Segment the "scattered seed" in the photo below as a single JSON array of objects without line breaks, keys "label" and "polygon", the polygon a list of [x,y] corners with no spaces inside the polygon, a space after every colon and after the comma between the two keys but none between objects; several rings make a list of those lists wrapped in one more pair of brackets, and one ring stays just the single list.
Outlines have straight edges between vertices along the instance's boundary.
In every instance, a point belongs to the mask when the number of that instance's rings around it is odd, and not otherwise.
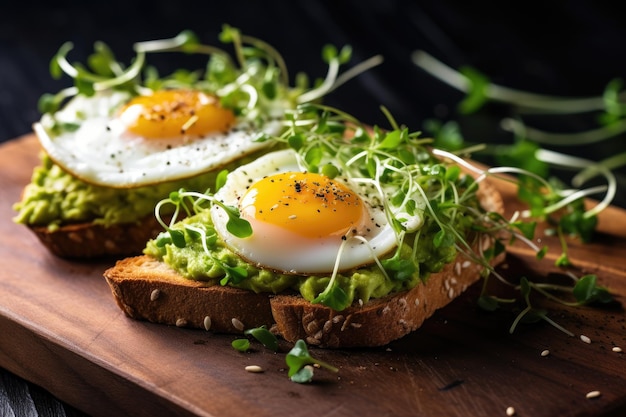
[{"label": "scattered seed", "polygon": [[249,365],[245,367],[245,369],[247,372],[256,373],[260,373],[264,372],[263,368],[257,365]]},{"label": "scattered seed", "polygon": [[550,353],[551,352],[547,349],[546,349],[541,352],[541,356],[544,357],[548,356]]},{"label": "scattered seed", "polygon": [[231,322],[232,324],[237,330],[242,331],[243,331],[245,326],[244,325],[240,320],[236,318],[232,318]]},{"label": "scattered seed", "polygon": [[183,318],[180,318],[176,320],[176,326],[179,327],[183,327],[187,325],[187,320]]},{"label": "scattered seed", "polygon": [[615,346],[612,349],[612,351],[618,353],[622,353],[623,351],[621,347]]},{"label": "scattered seed", "polygon": [[205,330],[209,331],[211,327],[212,323],[210,316],[205,316],[203,323]]},{"label": "scattered seed", "polygon": [[580,335],[580,339],[585,343],[591,344],[591,340],[588,336],[584,335]]},{"label": "scattered seed", "polygon": [[597,398],[601,396],[601,392],[597,390],[593,390],[595,391],[591,391],[586,394],[586,398],[589,399]]},{"label": "scattered seed", "polygon": [[150,300],[153,301],[157,300],[159,298],[160,294],[160,290],[159,289],[155,289],[151,292],[150,296]]},{"label": "scattered seed", "polygon": [[514,407],[510,406],[506,408],[506,415],[510,417],[515,415],[516,413]]}]

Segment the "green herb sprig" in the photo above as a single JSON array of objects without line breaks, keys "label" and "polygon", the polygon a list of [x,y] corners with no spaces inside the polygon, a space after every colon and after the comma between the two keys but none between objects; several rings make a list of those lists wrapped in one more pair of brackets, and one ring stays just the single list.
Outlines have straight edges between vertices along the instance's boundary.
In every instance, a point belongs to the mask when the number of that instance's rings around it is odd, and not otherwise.
[{"label": "green herb sprig", "polygon": [[[106,44],[99,41],[94,44],[94,50],[85,63],[70,63],[68,56],[74,47],[71,42],[64,43],[49,63],[52,77],[58,79],[65,75],[72,78],[74,85],[64,89],[55,94],[44,94],[39,101],[40,112],[52,115],[62,107],[66,100],[76,95],[92,96],[97,93],[111,90],[124,91],[132,95],[144,95],[156,90],[172,88],[189,88],[209,93],[218,97],[222,105],[233,110],[235,114],[253,123],[280,117],[284,108],[293,108],[299,103],[318,100],[352,78],[382,62],[382,56],[375,56],[340,74],[339,69],[351,59],[351,50],[348,45],[338,52],[334,46],[326,46],[323,51],[323,59],[330,66],[325,78],[311,85],[306,74],[297,74],[295,86],[290,85],[289,73],[285,61],[278,51],[267,43],[255,37],[243,34],[240,30],[229,25],[224,25],[218,39],[224,44],[233,46],[233,56],[221,47],[201,43],[194,32],[186,30],[172,38],[138,42],[133,45],[135,56],[128,65],[117,60],[114,54]],[[194,70],[180,69],[167,76],[161,76],[155,67],[148,65],[148,56],[157,53],[176,53],[208,56],[208,61],[204,70]]]},{"label": "green herb sprig", "polygon": [[293,347],[286,356],[286,363],[288,366],[288,375],[291,380],[298,383],[306,383],[311,381],[314,375],[314,366],[326,369],[332,372],[338,372],[339,370],[334,366],[311,356],[306,343],[301,339],[295,342]]}]

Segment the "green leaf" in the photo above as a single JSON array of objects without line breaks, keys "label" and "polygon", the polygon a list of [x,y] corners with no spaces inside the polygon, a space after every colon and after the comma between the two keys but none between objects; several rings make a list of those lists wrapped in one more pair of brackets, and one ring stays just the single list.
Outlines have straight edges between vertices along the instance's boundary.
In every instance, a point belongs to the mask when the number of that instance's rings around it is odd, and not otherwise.
[{"label": "green leaf", "polygon": [[520,289],[523,296],[523,297],[527,299],[529,297],[531,289],[530,283],[526,277],[521,277],[520,282]]},{"label": "green leaf", "polygon": [[564,233],[566,233],[580,237],[583,242],[590,242],[592,238],[598,222],[597,216],[584,217],[584,207],[575,207],[569,206],[571,211],[563,215],[559,220],[559,224]]},{"label": "green leaf", "polygon": [[445,229],[440,229],[435,235],[433,239],[433,244],[435,248],[445,247],[449,247],[455,244],[455,238],[452,233],[448,233]]},{"label": "green leaf", "polygon": [[549,249],[549,247],[547,246],[543,246],[536,254],[536,259],[540,260],[544,258],[547,253]]},{"label": "green leaf", "polygon": [[233,267],[224,263],[220,263],[220,265],[224,270],[226,274],[225,277],[220,280],[220,284],[223,286],[231,282],[234,284],[239,284],[248,277],[248,272],[246,268],[242,267]]},{"label": "green leaf", "polygon": [[402,281],[410,280],[415,274],[419,272],[419,266],[414,259],[404,259],[399,256],[399,251],[391,258],[385,259],[381,261],[383,267],[391,277],[393,280]]},{"label": "green leaf", "polygon": [[325,290],[312,301],[313,304],[320,303],[337,311],[341,311],[348,307],[350,303],[349,297],[343,289],[335,282],[334,284],[330,284]]},{"label": "green leaf", "polygon": [[536,222],[531,222],[518,221],[511,223],[511,225],[520,231],[523,235],[525,237],[528,239],[533,239],[535,232],[536,226]]},{"label": "green leaf", "polygon": [[590,274],[584,276],[579,280],[578,280],[573,289],[573,294],[575,298],[579,303],[586,304],[597,301],[604,303],[613,302],[613,298],[606,288],[597,286],[597,276]]},{"label": "green leaf", "polygon": [[489,79],[484,75],[475,69],[468,67],[462,67],[458,71],[464,75],[469,83],[469,90],[468,94],[459,104],[459,109],[462,114],[469,114],[475,112],[483,106],[488,101],[488,97],[486,91],[490,83]]},{"label": "green leaf", "polygon": [[155,242],[157,247],[163,247],[167,244],[171,243],[172,241],[170,234],[167,232],[162,232],[156,237]]},{"label": "green leaf", "polygon": [[312,172],[317,172],[317,168],[321,162],[323,155],[323,151],[321,147],[316,146],[309,149],[306,153],[304,158],[309,167]]},{"label": "green leaf", "polygon": [[270,332],[265,326],[255,328],[247,330],[243,333],[252,336],[261,343],[267,348],[273,351],[277,351],[279,346],[278,345],[278,340],[275,335]]},{"label": "green leaf", "polygon": [[301,369],[306,365],[313,363],[313,359],[310,355],[306,343],[302,339],[298,339],[291,350],[287,353],[286,358],[286,363],[289,368],[288,372],[288,376],[290,377],[297,373]]},{"label": "green leaf", "polygon": [[228,170],[225,169],[220,171],[216,177],[216,183],[215,188],[216,186],[216,191],[222,188],[226,182],[228,173]]},{"label": "green leaf", "polygon": [[547,311],[542,309],[531,308],[521,319],[520,321],[527,324],[532,323],[536,323],[542,320],[546,317],[547,313]]},{"label": "green leaf", "polygon": [[339,173],[339,169],[334,165],[329,163],[322,166],[322,168],[321,173],[329,178],[334,179]]},{"label": "green leaf", "polygon": [[178,248],[182,248],[186,247],[185,235],[183,231],[173,229],[169,229],[169,234],[171,238],[172,243]]},{"label": "green leaf", "polygon": [[323,47],[322,52],[322,58],[324,62],[329,63],[338,56],[338,52],[337,49],[334,45],[328,44]]},{"label": "green leaf", "polygon": [[229,25],[224,24],[226,25],[223,25],[222,30],[219,35],[219,40],[224,43],[231,43],[235,40],[234,39],[239,37],[241,35],[240,34],[239,30]]},{"label": "green leaf", "polygon": [[486,311],[492,312],[497,310],[499,307],[499,303],[497,299],[491,296],[485,295],[478,297],[477,303],[480,308]]},{"label": "green leaf", "polygon": [[314,374],[314,368],[311,366],[306,365],[302,368],[294,374],[295,375],[290,376],[291,381],[298,383],[308,383],[312,381]]},{"label": "green leaf", "polygon": [[82,94],[86,96],[93,96],[95,93],[94,85],[92,81],[87,80],[80,78],[75,78],[75,85],[78,89],[79,93]]},{"label": "green leaf", "polygon": [[229,218],[226,225],[227,230],[233,235],[240,238],[243,238],[251,236],[253,232],[251,225],[248,221],[240,217],[238,209],[236,207],[223,205],[224,204],[219,203],[220,207],[225,210]]},{"label": "green leaf", "polygon": [[247,339],[243,338],[241,339],[235,339],[231,344],[234,349],[241,352],[246,352],[250,347],[250,341]]},{"label": "green leaf", "polygon": [[398,147],[402,142],[403,138],[400,130],[393,130],[387,134],[383,140],[378,146],[378,148],[383,149],[393,149]]},{"label": "green leaf", "polygon": [[346,45],[340,50],[339,57],[339,62],[340,64],[344,64],[350,61],[352,54],[352,48],[350,45]]},{"label": "green leaf", "polygon": [[295,134],[295,135],[290,136],[287,141],[289,146],[296,151],[302,148],[304,141],[303,135],[299,134]]},{"label": "green leaf", "polygon": [[43,114],[48,113],[53,113],[57,111],[59,106],[55,95],[47,93],[41,96],[38,102],[38,108],[39,112]]},{"label": "green leaf", "polygon": [[332,372],[338,372],[337,368],[330,364],[312,357],[309,352],[306,343],[300,338],[294,345],[292,349],[286,354],[286,363],[288,367],[288,375],[290,378],[307,365],[317,365]]},{"label": "green leaf", "polygon": [[[529,140],[517,140],[515,144],[511,145],[501,145],[496,148],[496,159],[499,165],[517,167],[533,173],[543,178],[547,178],[549,173],[549,164],[536,158],[536,152],[542,148],[538,144]],[[523,186],[528,187],[529,183],[522,183]]]}]

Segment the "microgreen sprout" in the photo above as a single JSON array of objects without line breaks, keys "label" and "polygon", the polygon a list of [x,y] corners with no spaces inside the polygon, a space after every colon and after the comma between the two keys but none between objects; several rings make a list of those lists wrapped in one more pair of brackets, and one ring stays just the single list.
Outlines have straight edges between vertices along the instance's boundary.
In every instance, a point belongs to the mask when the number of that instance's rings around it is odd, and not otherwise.
[{"label": "microgreen sprout", "polygon": [[[391,131],[376,126],[369,128],[345,112],[327,106],[308,103],[286,113],[285,130],[279,135],[262,139],[274,141],[278,146],[292,148],[302,171],[327,172],[334,177],[350,183],[361,196],[367,196],[368,204],[382,207],[397,244],[395,251],[380,259],[373,255],[372,266],[400,291],[414,286],[456,259],[459,254],[483,267],[483,286],[477,305],[492,312],[503,306],[512,307],[517,300],[490,294],[488,283],[491,276],[520,293],[519,299],[526,304],[511,326],[512,331],[521,323],[543,320],[562,330],[544,311],[530,304],[532,292],[566,305],[579,305],[610,300],[610,294],[589,278],[581,280],[572,275],[572,285],[557,285],[535,282],[524,278],[516,285],[517,277],[506,277],[491,264],[504,250],[507,243],[520,242],[531,248],[541,260],[549,248],[535,245],[536,222],[562,213],[565,208],[574,207],[579,217],[564,215],[568,220],[558,224],[557,231],[562,239],[562,256],[558,262],[560,268],[570,265],[564,234],[593,224],[597,211],[587,215],[580,199],[590,192],[611,192],[611,187],[592,188],[582,192],[573,189],[564,190],[554,183],[523,168],[511,166],[484,168],[471,163],[457,153],[431,147],[433,140],[399,125],[390,117]],[[214,257],[207,242],[215,238],[212,233],[175,220],[179,213],[194,214],[216,205],[228,214],[229,232],[239,237],[251,234],[249,223],[239,217],[238,209],[215,200],[211,194],[194,193],[181,190],[162,202],[156,209],[167,203],[175,205],[172,222],[168,225],[158,219],[170,234],[165,236],[175,245],[185,244],[191,233],[200,237],[205,252],[222,271],[221,285],[242,283],[246,278],[245,269],[225,264]],[[481,182],[488,180],[523,184],[542,198],[525,212],[517,213],[507,219],[501,213],[485,211],[477,195]],[[354,291],[349,291],[346,276],[338,269],[345,245],[357,242],[368,247],[367,238],[347,232],[337,253],[333,270],[319,280],[319,288],[310,300],[340,311],[353,304]],[[225,173],[218,182],[223,184]]]},{"label": "microgreen sprout", "polygon": [[339,370],[334,366],[311,356],[305,341],[300,339],[296,341],[292,349],[286,354],[286,363],[288,366],[288,376],[293,382],[302,383],[310,382],[313,377],[313,366],[323,368],[333,372],[338,372]]},{"label": "microgreen sprout", "polygon": [[[286,63],[278,51],[266,42],[243,33],[238,29],[225,24],[218,37],[221,42],[232,46],[234,58],[222,47],[202,44],[192,31],[183,31],[173,38],[136,42],[133,46],[135,56],[128,66],[118,61],[107,45],[99,41],[94,44],[94,52],[88,58],[86,64],[70,63],[68,56],[74,47],[71,42],[64,43],[52,59],[50,65],[50,74],[57,79],[65,74],[73,79],[74,86],[64,89],[53,95],[44,93],[38,105],[42,113],[54,114],[66,100],[76,95],[92,96],[100,92],[115,90],[124,91],[132,95],[147,95],[156,90],[172,88],[185,88],[198,90],[217,96],[223,106],[232,109],[237,116],[251,123],[259,123],[281,116],[285,108],[292,108],[299,104],[318,100],[352,78],[381,63],[383,58],[376,56],[359,64],[340,75],[340,67],[347,64],[351,57],[351,50],[348,45],[339,51],[333,46],[325,46],[323,56],[329,67],[326,77],[314,87],[310,87],[307,78],[302,74],[298,75],[296,85],[291,87]],[[174,53],[204,55],[208,57],[208,62],[204,71],[177,70],[168,76],[160,76],[156,68],[148,64],[149,56],[158,53]]]},{"label": "microgreen sprout", "polygon": [[[265,325],[258,327],[244,330],[244,335],[249,335],[258,341],[265,347],[275,352],[278,351],[278,340],[275,335],[270,332]],[[249,339],[245,338],[241,338],[239,339],[235,339],[232,343],[233,348],[239,351],[247,351],[250,347],[250,343]]]}]

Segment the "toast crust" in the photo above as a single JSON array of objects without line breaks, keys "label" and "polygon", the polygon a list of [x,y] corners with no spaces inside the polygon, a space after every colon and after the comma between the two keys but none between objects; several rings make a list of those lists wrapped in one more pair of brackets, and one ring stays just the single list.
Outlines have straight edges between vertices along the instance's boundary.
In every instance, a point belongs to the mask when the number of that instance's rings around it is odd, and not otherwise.
[{"label": "toast crust", "polygon": [[41,242],[51,253],[63,258],[94,258],[112,256],[128,256],[141,254],[147,241],[155,237],[162,231],[162,227],[152,214],[137,222],[116,224],[109,226],[88,222],[64,225],[52,231],[46,226],[28,226]]},{"label": "toast crust", "polygon": [[[472,262],[463,253],[459,253],[455,261],[447,265],[439,272],[431,274],[426,281],[410,290],[371,300],[362,305],[357,303],[340,312],[319,304],[312,304],[296,294],[263,294],[186,279],[165,264],[147,255],[123,259],[104,272],[104,276],[118,305],[130,318],[183,327],[197,328],[226,333],[241,333],[246,329],[265,325],[290,343],[302,338],[309,344],[327,348],[371,347],[385,345],[419,328],[426,319],[453,300],[479,279],[483,267]],[[481,184],[479,200],[488,211],[504,212],[501,196],[488,184]],[[476,239],[475,249],[482,252],[493,244],[493,237],[485,235]],[[504,253],[492,260],[492,266],[500,263],[504,258]]]}]

